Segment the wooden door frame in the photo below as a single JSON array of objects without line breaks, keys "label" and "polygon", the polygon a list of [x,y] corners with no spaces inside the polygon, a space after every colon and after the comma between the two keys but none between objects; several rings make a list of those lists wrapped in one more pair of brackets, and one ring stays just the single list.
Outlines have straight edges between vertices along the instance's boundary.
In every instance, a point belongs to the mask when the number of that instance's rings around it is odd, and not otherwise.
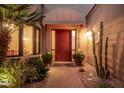
[{"label": "wooden door frame", "polygon": [[[75,52],[77,48],[76,44],[77,42],[76,38],[77,40],[77,29],[56,29],[51,29],[51,34],[52,32],[52,31],[61,30],[70,30],[71,34],[70,32],[70,38],[71,42],[70,43],[71,53],[70,58],[71,60],[69,61],[72,61],[72,31],[74,30],[75,32]],[[51,43],[51,51],[55,51],[55,55],[56,55],[56,43],[55,45],[55,49],[52,49],[52,41]],[[52,33],[51,35],[51,42],[52,40]],[[55,37],[56,39],[56,36]],[[57,56],[55,56],[55,57],[56,57]],[[55,61],[56,61],[56,60],[55,59]]]}]

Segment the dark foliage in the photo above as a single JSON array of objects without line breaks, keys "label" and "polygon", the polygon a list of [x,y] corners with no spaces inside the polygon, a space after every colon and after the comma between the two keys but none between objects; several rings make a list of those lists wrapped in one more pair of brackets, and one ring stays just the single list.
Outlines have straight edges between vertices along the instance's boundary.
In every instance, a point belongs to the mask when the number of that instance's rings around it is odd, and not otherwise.
[{"label": "dark foliage", "polygon": [[44,54],[43,53],[42,57],[44,64],[51,64],[53,56],[52,53],[48,52]]},{"label": "dark foliage", "polygon": [[39,75],[38,81],[39,80],[43,80],[47,75],[48,70],[45,66],[40,57],[32,57],[34,58],[30,58],[27,60],[27,64],[31,66],[36,68],[37,72]]}]

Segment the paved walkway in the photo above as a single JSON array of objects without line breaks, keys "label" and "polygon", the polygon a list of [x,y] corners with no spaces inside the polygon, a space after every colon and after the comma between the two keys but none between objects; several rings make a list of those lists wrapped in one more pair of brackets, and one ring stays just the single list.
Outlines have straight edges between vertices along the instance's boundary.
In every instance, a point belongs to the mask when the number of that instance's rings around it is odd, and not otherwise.
[{"label": "paved walkway", "polygon": [[[24,87],[35,88],[82,88],[89,87],[87,88],[96,87],[97,83],[101,82],[101,80],[97,75],[94,67],[86,63],[85,62],[83,69],[86,71],[82,72],[79,72],[79,67],[77,67],[71,62],[57,62],[59,63],[55,62],[57,63],[53,63],[52,67],[51,67],[49,72],[48,77],[47,77],[42,81],[32,84],[25,85]],[[110,84],[112,88],[113,87],[120,87],[120,88],[124,87],[124,82],[118,80],[111,77],[107,80],[106,79],[107,84]]]},{"label": "paved walkway", "polygon": [[53,65],[50,69],[48,77],[43,80],[43,81],[36,83],[32,85],[28,85],[27,87],[34,87],[41,88],[39,87],[46,88],[79,88],[84,87],[83,83],[82,83],[80,78],[81,78],[79,73],[80,73],[78,68],[74,66],[75,65],[71,62],[55,62],[57,63],[53,63]]}]

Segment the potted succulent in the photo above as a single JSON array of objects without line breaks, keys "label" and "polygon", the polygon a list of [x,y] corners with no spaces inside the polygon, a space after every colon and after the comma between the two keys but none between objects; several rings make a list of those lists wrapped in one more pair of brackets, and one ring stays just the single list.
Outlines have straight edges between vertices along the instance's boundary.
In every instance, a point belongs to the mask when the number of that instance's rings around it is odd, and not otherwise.
[{"label": "potted succulent", "polygon": [[51,65],[53,56],[51,52],[48,52],[42,55],[42,57],[43,61],[45,65]]},{"label": "potted succulent", "polygon": [[73,54],[73,58],[74,60],[76,65],[78,66],[82,66],[82,63],[85,58],[85,55],[81,52],[76,52]]}]

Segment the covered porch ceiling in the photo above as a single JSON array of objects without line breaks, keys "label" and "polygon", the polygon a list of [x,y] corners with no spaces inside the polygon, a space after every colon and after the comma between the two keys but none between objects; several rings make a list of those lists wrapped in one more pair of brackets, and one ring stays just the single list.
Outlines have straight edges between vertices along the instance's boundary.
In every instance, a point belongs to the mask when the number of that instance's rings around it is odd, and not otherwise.
[{"label": "covered porch ceiling", "polygon": [[[44,19],[44,23],[47,24],[85,24],[86,22],[86,16],[92,8],[94,5],[95,4],[45,4],[45,14],[46,18]],[[40,7],[40,5],[37,5],[37,7]]]}]

